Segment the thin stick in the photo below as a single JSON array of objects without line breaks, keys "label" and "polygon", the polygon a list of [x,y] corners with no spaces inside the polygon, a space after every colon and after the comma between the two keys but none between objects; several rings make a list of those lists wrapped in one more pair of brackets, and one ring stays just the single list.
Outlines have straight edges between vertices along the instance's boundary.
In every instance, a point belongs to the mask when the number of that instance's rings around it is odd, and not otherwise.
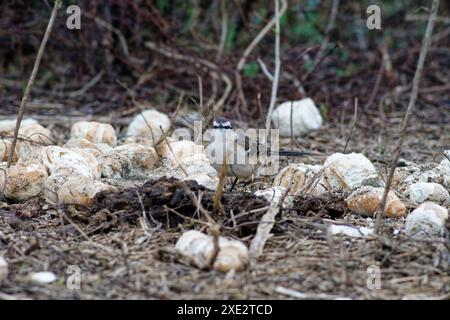
[{"label": "thin stick", "polygon": [[175,154],[167,138],[166,134],[163,129],[161,125],[159,126],[166,144],[168,146],[169,150],[174,158],[176,163],[181,169],[186,176],[186,177],[190,177],[189,176],[186,170],[182,164],[178,159]]},{"label": "thin stick", "polygon": [[226,0],[220,0],[220,9],[222,18],[221,29],[221,34],[219,47],[216,59],[218,61],[221,57],[225,48],[227,38],[228,34],[228,18],[226,4]]},{"label": "thin stick", "polygon": [[[167,132],[167,135],[172,135],[172,134],[175,129],[174,130],[175,123],[179,113],[181,106],[182,105],[185,93],[183,92],[182,92],[179,97],[175,111],[172,116],[170,120],[170,124],[169,128]],[[157,142],[156,145],[157,146],[162,142],[164,138],[161,136]]]},{"label": "thin stick", "polygon": [[157,146],[157,142],[154,136],[153,130],[151,126],[148,122],[143,113],[145,110],[143,107],[136,102],[134,94],[128,86],[124,83],[117,79],[117,83],[125,88],[130,96],[132,100],[133,105],[138,109],[139,109],[140,113],[141,116],[149,130],[151,134],[153,145],[159,157],[162,157],[158,153],[156,146]]},{"label": "thin stick", "polygon": [[333,0],[331,11],[329,18],[325,35],[321,44],[321,46],[315,58],[314,65],[318,64],[321,59],[323,54],[327,47],[329,43],[330,38],[330,34],[334,27],[338,11],[339,5],[339,0]]},{"label": "thin stick", "polygon": [[262,60],[263,59],[259,58],[257,60],[263,72],[269,80],[269,81],[273,81],[274,79],[273,75],[271,74],[266,65]]},{"label": "thin stick", "polygon": [[15,149],[20,128],[21,122],[26,110],[26,105],[30,95],[32,87],[34,83],[46,46],[51,33],[56,16],[58,10],[61,5],[61,0],[56,0],[43,38],[39,48],[33,68],[32,72],[28,81],[23,98],[22,98],[17,119],[14,134],[14,138],[12,142],[11,148],[8,159],[7,165],[8,169],[12,163]]},{"label": "thin stick", "polygon": [[355,98],[354,109],[354,115],[353,120],[348,137],[347,138],[343,151],[344,155],[346,151],[350,140],[352,136],[354,128],[356,124],[358,108],[358,98]]},{"label": "thin stick", "polygon": [[[237,71],[241,71],[243,68],[249,55],[257,45],[264,37],[273,27],[278,19],[277,14],[257,35],[245,50],[237,66]],[[279,11],[279,16],[281,17],[285,12],[288,6],[287,2],[286,0],[282,0],[282,3],[281,8]]]},{"label": "thin stick", "polygon": [[258,100],[258,105],[260,116],[260,118],[263,118],[264,117],[264,113],[261,100],[261,93],[259,92],[257,96]]},{"label": "thin stick", "polygon": [[291,150],[293,147],[294,136],[293,131],[293,107],[294,101],[291,101],[290,114],[290,130],[291,146]]},{"label": "thin stick", "polygon": [[[385,56],[383,53],[383,58],[378,72],[377,75],[376,81],[369,99],[365,107],[365,110],[370,110],[372,106],[379,89],[380,84],[383,77],[383,73],[385,68],[386,60],[384,57]],[[388,46],[387,45],[385,40],[384,46]]]},{"label": "thin stick", "polygon": [[98,17],[87,12],[85,12],[84,15],[89,18],[95,20],[96,23],[114,33],[115,33],[118,38],[121,45],[122,49],[123,52],[126,57],[129,57],[129,50],[127,42],[125,37],[120,30],[116,28],[106,21]]},{"label": "thin stick", "polygon": [[317,300],[321,299],[326,300],[350,300],[350,298],[335,295],[331,295],[324,293],[305,293],[297,291],[287,288],[280,286],[275,287],[275,292],[284,295],[297,299],[306,299]]},{"label": "thin stick", "polygon": [[203,87],[202,80],[201,76],[198,76],[199,95],[199,103],[200,111],[202,114],[203,116],[204,112],[203,97]]},{"label": "thin stick", "polygon": [[209,262],[209,268],[212,269],[215,261],[218,255],[220,249],[219,245],[220,227],[221,226],[215,225],[209,227],[209,231],[213,238],[213,244],[214,246],[213,253]]},{"label": "thin stick", "polygon": [[[281,199],[280,202],[273,201],[269,206],[268,210],[263,216],[259,222],[255,236],[252,241],[249,249],[249,253],[251,258],[256,260],[263,254],[263,250],[265,245],[267,241],[271,236],[271,231],[275,223],[275,217],[280,211],[281,203]],[[284,199],[289,190],[287,190],[281,198]]]},{"label": "thin stick", "polygon": [[218,111],[225,103],[232,90],[233,84],[229,77],[224,73],[220,69],[217,65],[210,61],[203,59],[197,59],[190,56],[183,55],[179,53],[174,51],[169,48],[162,45],[157,46],[155,42],[148,41],[144,43],[146,48],[153,50],[169,58],[182,61],[186,61],[194,64],[194,66],[199,68],[206,69],[210,75],[212,79],[222,79],[226,86],[224,92],[220,98],[214,106],[214,110]]},{"label": "thin stick", "polygon": [[398,141],[396,153],[392,161],[390,170],[380,207],[380,210],[377,215],[374,232],[378,234],[381,226],[382,219],[385,213],[387,196],[391,186],[396,166],[402,150],[403,143],[410,117],[415,105],[418,94],[421,75],[426,57],[430,44],[439,4],[439,0],[433,0],[432,7],[428,22],[427,27],[422,43],[419,59],[414,77],[412,90],[409,102],[402,125],[402,129],[400,137]]},{"label": "thin stick", "polygon": [[61,213],[60,213],[64,219],[65,219],[81,234],[87,241],[91,241],[91,240],[87,234],[75,223],[63,212],[61,210]]},{"label": "thin stick", "polygon": [[[184,185],[184,189],[186,193],[190,198],[192,202],[199,212],[203,214],[206,218],[208,220],[208,224],[200,220],[197,220],[201,223],[205,224],[209,226],[216,224],[215,220],[213,219],[209,213],[203,206],[201,203],[202,192],[199,192],[199,193],[198,199],[191,190],[185,186]],[[187,218],[189,217],[184,217]]]},{"label": "thin stick", "polygon": [[280,19],[279,4],[279,0],[275,0],[275,67],[273,77],[271,96],[269,107],[266,120],[266,131],[270,130],[271,118],[273,110],[274,109],[277,97],[278,86],[280,74],[281,65],[280,52]]},{"label": "thin stick", "polygon": [[136,193],[137,197],[142,209],[142,217],[139,219],[143,230],[145,234],[151,234],[147,231],[149,230],[149,225],[148,220],[146,216],[145,206],[144,205],[142,199],[138,190],[136,190]]},{"label": "thin stick", "polygon": [[86,83],[83,87],[78,90],[72,92],[67,95],[71,98],[75,98],[84,95],[87,91],[93,87],[100,81],[104,74],[105,73],[104,70],[101,70],[97,75]]},{"label": "thin stick", "polygon": [[[419,15],[411,14],[407,14],[405,17],[405,21],[426,21],[430,18],[427,15],[423,14],[422,15],[418,14]],[[437,16],[435,20],[435,22],[447,24],[450,24],[450,17],[438,16]]]}]

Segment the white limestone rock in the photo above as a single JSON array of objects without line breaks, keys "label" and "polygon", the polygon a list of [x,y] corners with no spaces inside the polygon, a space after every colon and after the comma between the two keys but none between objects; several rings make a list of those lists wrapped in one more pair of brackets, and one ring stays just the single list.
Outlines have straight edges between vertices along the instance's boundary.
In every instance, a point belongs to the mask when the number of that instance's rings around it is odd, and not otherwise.
[{"label": "white limestone rock", "polygon": [[80,121],[72,125],[71,131],[71,139],[85,139],[93,143],[97,144],[101,143],[106,144],[112,147],[116,146],[117,142],[117,138],[116,133],[114,129],[110,124],[97,122],[93,121]]},{"label": "white limestone rock", "polygon": [[[195,155],[191,158],[185,158],[182,164],[181,164],[175,168],[171,168],[166,172],[166,176],[173,176],[182,180],[194,180],[201,185],[211,190],[216,190],[218,186],[219,180],[216,170],[211,165],[208,159],[206,158],[200,161],[199,161]],[[187,177],[182,170],[180,166],[184,166],[183,167],[187,174]]]},{"label": "white limestone rock", "polygon": [[137,114],[130,124],[127,130],[127,137],[141,137],[146,138],[150,146],[154,146],[154,143],[157,143],[163,135],[160,125],[167,135],[170,127],[170,121],[169,117],[165,114],[158,111],[154,109],[149,109]]},{"label": "white limestone rock", "polygon": [[0,285],[7,279],[8,273],[8,264],[6,260],[1,256],[0,257]]},{"label": "white limestone rock", "polygon": [[65,168],[70,169],[80,175],[83,175],[93,180],[99,179],[101,176],[101,168],[96,158],[90,153],[87,150],[81,149],[76,150],[57,146],[50,146],[42,148],[36,157],[47,169],[50,174],[56,173],[60,168]]},{"label": "white limestone rock", "polygon": [[107,178],[142,178],[146,177],[147,173],[154,168],[156,163],[158,160],[158,156],[154,148],[134,143],[132,144],[125,144],[116,147],[106,154],[100,157],[99,161],[101,169],[102,177]]},{"label": "white limestone rock", "polygon": [[[57,193],[57,199],[51,199],[58,201],[58,204],[77,205],[86,207],[90,207],[94,202],[95,195],[100,192],[104,191],[108,191],[112,192],[117,190],[115,188],[107,184],[103,183],[99,181],[95,181],[83,176],[76,176],[69,179],[66,182],[59,186]],[[48,198],[47,201],[50,202]]]},{"label": "white limestone rock", "polygon": [[203,146],[196,144],[192,141],[187,141],[184,140],[180,141],[174,141],[167,144],[164,140],[157,148],[158,154],[163,157],[170,159],[172,161],[173,165],[177,165],[177,163],[182,163],[196,159],[199,161],[208,161],[207,158],[206,153]]},{"label": "white limestone rock", "polygon": [[20,162],[13,165],[8,169],[5,169],[6,175],[2,172],[0,172],[0,192],[4,189],[6,198],[7,198],[16,202],[24,202],[43,193],[45,181],[48,175],[47,171],[44,165],[36,161],[29,161],[27,162]]},{"label": "white limestone rock", "polygon": [[325,160],[324,167],[325,167],[324,174],[324,184],[328,189],[333,191],[350,190],[354,189],[360,186],[365,179],[374,175],[377,173],[376,169],[370,160],[366,158],[363,154],[357,153],[344,154],[340,153],[334,153]]},{"label": "white limestone rock", "polygon": [[[323,125],[323,120],[321,115],[313,100],[310,98],[294,101],[288,101],[283,103],[276,107],[272,114],[271,118],[274,128],[279,129],[280,137],[291,137],[291,126],[292,128],[292,136],[301,136],[313,130],[319,129]],[[291,109],[292,111],[292,127],[291,124]]]},{"label": "white limestone rock", "polygon": [[[0,162],[7,161],[11,150],[12,143],[10,139],[0,139]],[[13,160],[14,162],[18,160],[19,156],[16,148],[13,155]]]},{"label": "white limestone rock", "polygon": [[19,139],[16,146],[16,151],[20,160],[25,161],[30,160],[33,153],[37,152],[45,146],[54,144],[50,130],[36,123],[37,124],[31,124],[20,128],[19,133]]},{"label": "white limestone rock", "polygon": [[450,189],[450,162],[445,158],[436,166],[425,165],[421,166],[420,170],[416,171],[407,177],[400,183],[399,188],[401,192],[407,192],[409,186],[415,183],[419,182],[432,183],[436,183],[441,185],[449,191]]},{"label": "white limestone rock", "polygon": [[281,186],[276,186],[278,187],[272,187],[261,190],[254,191],[254,195],[259,196],[265,198],[270,204],[275,203],[276,205],[280,205],[281,200],[284,196],[283,207],[287,208],[292,206],[293,204],[293,196],[285,193],[287,193],[287,189],[286,188]]},{"label": "white limestone rock", "polygon": [[409,198],[416,203],[420,204],[426,201],[430,201],[435,202],[439,204],[445,204],[450,203],[450,197],[449,192],[441,185],[436,183],[418,182],[409,186],[408,190]]},{"label": "white limestone rock", "polygon": [[71,139],[67,141],[64,145],[65,149],[66,148],[72,149],[76,151],[79,149],[84,149],[91,153],[97,160],[102,156],[112,151],[113,149],[112,147],[107,144],[103,143],[94,143],[88,140],[82,138],[80,139]]},{"label": "white limestone rock", "polygon": [[207,269],[210,265],[211,261],[213,268],[222,272],[227,272],[231,270],[239,271],[244,270],[248,263],[248,249],[243,243],[237,240],[233,240],[222,237],[219,237],[218,245],[219,251],[214,261],[212,261],[214,255],[214,241],[212,236],[207,235],[195,230],[191,230],[184,233],[178,240],[175,245],[175,249],[178,255],[181,259],[194,266],[201,269]]},{"label": "white limestone rock", "polygon": [[362,227],[357,228],[343,225],[339,225],[332,224],[327,227],[327,233],[330,235],[343,235],[353,237],[360,237],[369,236],[373,234],[373,230],[372,228]]},{"label": "white limestone rock", "polygon": [[323,184],[323,166],[317,165],[309,165],[299,163],[301,164],[291,164],[280,171],[276,176],[273,183],[273,187],[283,187],[289,190],[289,194],[294,195],[298,195],[303,193],[318,196],[325,194],[326,190]]},{"label": "white limestone rock", "polygon": [[55,281],[56,281],[57,278],[55,274],[51,272],[34,272],[36,273],[32,273],[28,276],[29,280],[30,281],[35,284],[42,285],[50,284],[51,283]]},{"label": "white limestone rock", "polygon": [[407,216],[405,226],[405,231],[408,236],[415,239],[430,239],[444,236],[446,231],[445,223],[448,218],[448,210],[445,208],[431,202],[424,202]]},{"label": "white limestone rock", "polygon": [[[0,132],[10,132],[15,130],[16,124],[16,119],[9,119],[7,120],[0,120]],[[21,122],[21,128],[23,128],[31,125],[38,124],[38,123],[35,119],[29,118],[25,119],[24,118]]]}]

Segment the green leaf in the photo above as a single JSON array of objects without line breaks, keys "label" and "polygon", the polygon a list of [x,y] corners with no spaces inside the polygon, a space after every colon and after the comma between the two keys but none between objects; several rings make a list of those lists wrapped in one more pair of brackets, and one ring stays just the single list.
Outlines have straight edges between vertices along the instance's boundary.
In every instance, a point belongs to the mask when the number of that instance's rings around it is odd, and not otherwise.
[{"label": "green leaf", "polygon": [[245,76],[253,78],[257,76],[259,72],[260,69],[258,64],[255,62],[251,62],[253,63],[249,63],[244,67],[243,72]]},{"label": "green leaf", "polygon": [[225,48],[228,49],[232,49],[234,46],[236,39],[236,28],[237,30],[236,24],[233,23],[229,25],[229,27],[225,44]]},{"label": "green leaf", "polygon": [[165,0],[157,0],[156,3],[156,5],[159,11],[162,12],[164,11],[168,4],[169,3]]}]

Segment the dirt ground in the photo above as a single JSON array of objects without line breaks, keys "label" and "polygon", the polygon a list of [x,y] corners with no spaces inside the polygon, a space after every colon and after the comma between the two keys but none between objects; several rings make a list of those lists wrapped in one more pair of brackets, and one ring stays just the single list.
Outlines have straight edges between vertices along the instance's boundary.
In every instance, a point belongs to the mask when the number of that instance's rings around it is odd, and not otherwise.
[{"label": "dirt ground", "polygon": [[[10,269],[7,281],[0,286],[0,299],[286,299],[293,298],[286,289],[306,294],[304,298],[395,299],[446,299],[450,298],[449,241],[412,241],[403,234],[404,219],[386,219],[382,237],[354,239],[327,236],[326,227],[329,223],[371,226],[374,219],[354,215],[346,212],[342,197],[336,196],[311,202],[299,196],[292,209],[283,211],[277,220],[272,236],[266,245],[263,256],[244,271],[233,274],[222,274],[216,271],[202,270],[178,262],[173,252],[174,245],[183,230],[195,228],[204,231],[204,226],[188,216],[193,214],[192,204],[185,194],[179,195],[176,190],[186,187],[196,194],[203,192],[207,207],[209,193],[191,182],[181,187],[180,182],[164,179],[158,182],[148,181],[139,191],[143,196],[144,208],[151,218],[141,220],[142,208],[138,202],[137,193],[129,189],[115,196],[101,194],[97,199],[97,205],[89,211],[52,208],[36,200],[23,204],[0,203],[0,254],[7,259]],[[450,145],[450,114],[447,107],[417,112],[411,122],[402,158],[419,163],[440,161],[442,148]],[[383,171],[391,157],[402,114],[389,114],[386,122],[366,112],[361,114],[349,145],[349,151],[363,152]],[[239,185],[236,191],[224,194],[225,208],[233,211],[238,220],[231,222],[230,216],[213,218],[222,225],[222,235],[238,238],[249,245],[260,217],[254,210],[266,206],[265,200],[255,198],[248,192],[270,183],[270,178],[256,180],[247,186]],[[349,122],[328,122],[325,127],[298,140],[303,148],[325,154],[342,151],[349,129]],[[28,279],[28,274],[39,271],[52,271],[59,279],[50,285],[34,285]],[[367,287],[368,267],[378,266],[381,272],[381,289],[371,289]],[[76,266],[81,273],[81,289],[69,289],[66,283],[72,279],[71,266]],[[321,163],[324,159],[305,159],[309,163]],[[39,119],[43,125],[58,119]],[[168,211],[167,207],[175,208],[178,214]],[[332,207],[333,211],[322,210]]]}]

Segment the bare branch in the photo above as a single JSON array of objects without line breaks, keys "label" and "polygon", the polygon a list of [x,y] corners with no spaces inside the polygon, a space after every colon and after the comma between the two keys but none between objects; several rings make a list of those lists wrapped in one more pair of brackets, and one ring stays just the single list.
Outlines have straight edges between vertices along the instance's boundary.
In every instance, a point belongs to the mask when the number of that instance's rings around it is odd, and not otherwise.
[{"label": "bare branch", "polygon": [[13,160],[15,147],[16,147],[17,139],[22,119],[25,113],[26,109],[26,105],[30,95],[32,87],[34,83],[43,55],[45,51],[46,45],[50,36],[57,13],[57,12],[61,5],[61,0],[56,0],[43,38],[39,48],[33,68],[33,69],[27,84],[24,95],[21,102],[15,128],[14,135],[8,160],[7,165],[8,169],[11,165]]},{"label": "bare branch", "polygon": [[355,98],[354,107],[354,114],[353,121],[351,125],[350,131],[348,136],[344,147],[343,151],[344,155],[346,151],[350,140],[352,136],[354,128],[356,124],[358,108],[358,98]]},{"label": "bare branch", "polygon": [[266,120],[266,130],[270,130],[271,119],[272,113],[276,103],[280,73],[281,66],[280,51],[280,32],[281,34],[280,25],[280,20],[279,1],[275,0],[275,62],[274,79],[273,77],[271,96],[269,107]]},{"label": "bare branch", "polygon": [[[249,55],[257,45],[264,37],[275,25],[277,20],[279,20],[277,16],[275,16],[257,35],[245,50],[237,66],[237,71],[241,71],[243,68]],[[283,16],[288,6],[287,2],[286,0],[282,0],[282,4],[280,9],[279,12],[279,17]]]},{"label": "bare branch", "polygon": [[428,22],[427,27],[422,43],[419,59],[413,81],[413,86],[409,102],[402,125],[402,129],[400,137],[398,141],[396,153],[392,161],[390,170],[380,207],[380,210],[377,215],[375,226],[375,233],[378,233],[380,229],[382,219],[385,213],[387,196],[391,186],[397,163],[401,153],[404,139],[410,118],[414,108],[418,94],[420,81],[423,68],[426,57],[430,44],[439,4],[439,0],[433,0],[432,7]]}]

